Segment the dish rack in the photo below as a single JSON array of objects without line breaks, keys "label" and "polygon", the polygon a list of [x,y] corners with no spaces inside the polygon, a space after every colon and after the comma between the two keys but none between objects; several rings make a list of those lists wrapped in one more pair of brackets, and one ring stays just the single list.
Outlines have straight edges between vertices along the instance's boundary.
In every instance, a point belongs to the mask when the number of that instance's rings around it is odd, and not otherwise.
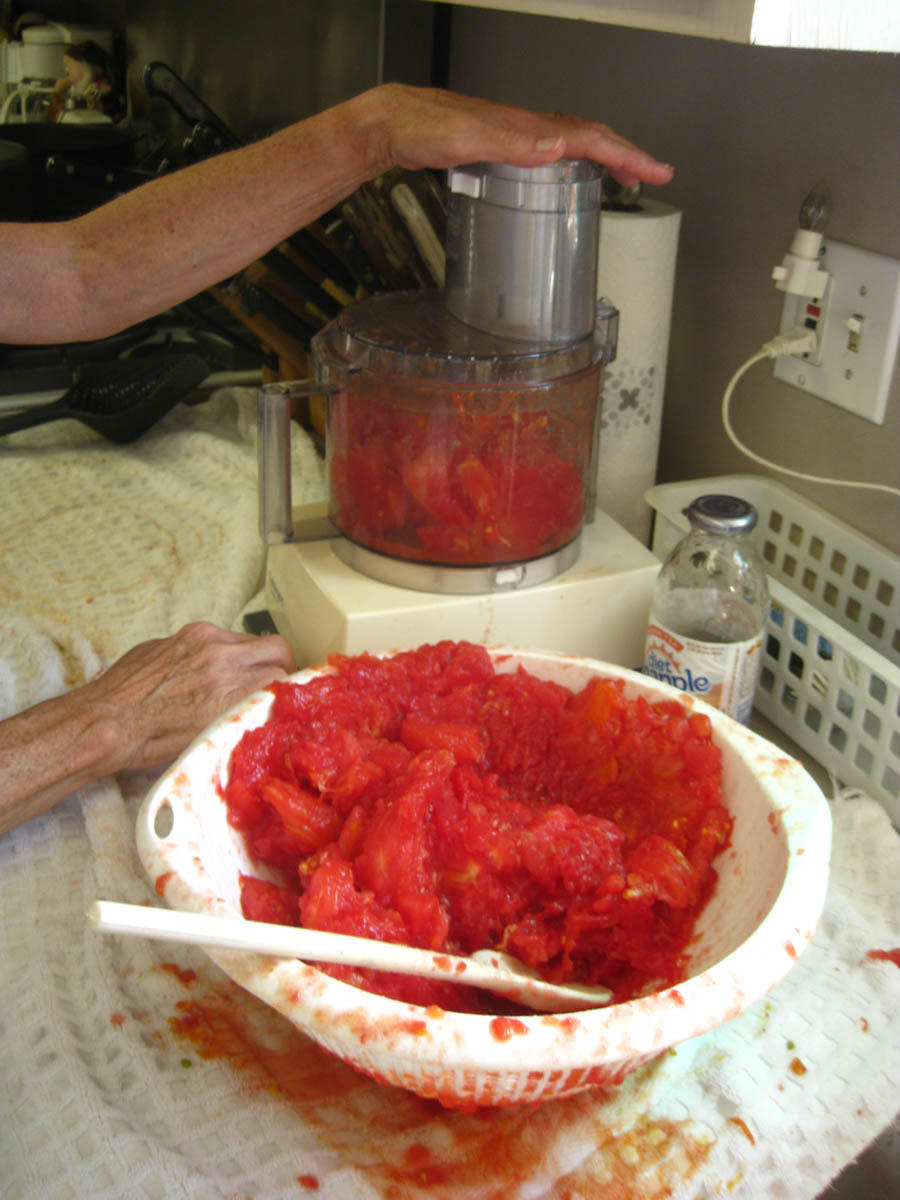
[{"label": "dish rack", "polygon": [[652,487],[645,496],[655,515],[651,549],[662,559],[689,528],[684,510],[698,495],[713,492],[735,495],[755,505],[760,517],[752,539],[767,565],[771,603],[759,683],[755,700],[756,708],[846,786],[856,786],[880,802],[900,829],[900,558],[784,486],[763,477],[749,475],[708,478]]}]

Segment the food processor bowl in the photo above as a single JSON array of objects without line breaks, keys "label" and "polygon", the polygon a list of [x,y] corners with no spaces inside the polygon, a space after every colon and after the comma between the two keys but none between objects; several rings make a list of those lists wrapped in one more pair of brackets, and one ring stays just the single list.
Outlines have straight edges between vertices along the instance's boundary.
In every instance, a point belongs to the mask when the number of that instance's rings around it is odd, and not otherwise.
[{"label": "food processor bowl", "polygon": [[[592,505],[592,486],[603,366],[609,354],[609,321],[600,321],[590,335],[561,347],[496,338],[457,320],[435,293],[394,293],[355,302],[312,340],[315,370],[328,395],[326,442],[331,521],[349,542],[389,561],[380,565],[357,555],[359,569],[402,586],[417,586],[407,571],[398,576],[390,560],[442,567],[477,568],[544,560],[575,544]],[[433,574],[423,590],[472,590],[470,585],[435,583]],[[571,563],[565,554],[551,571],[557,573]],[[496,581],[475,587],[490,591]],[[532,573],[534,583],[548,576]]]}]

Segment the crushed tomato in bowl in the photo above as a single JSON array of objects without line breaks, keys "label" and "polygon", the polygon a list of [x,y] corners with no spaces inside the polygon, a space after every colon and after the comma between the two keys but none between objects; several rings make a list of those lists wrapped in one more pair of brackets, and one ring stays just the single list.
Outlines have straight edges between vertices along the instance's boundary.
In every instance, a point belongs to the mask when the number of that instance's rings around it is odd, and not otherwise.
[{"label": "crushed tomato in bowl", "polygon": [[[707,716],[687,710],[677,698],[652,704],[642,697],[626,698],[621,681],[596,676],[578,693],[524,671],[498,674],[486,649],[472,644],[445,642],[388,657],[333,655],[329,670],[303,683],[274,683],[269,719],[244,735],[232,754],[225,794],[229,823],[243,834],[251,857],[283,872],[283,886],[250,876],[241,877],[243,916],[465,954],[487,946],[513,954],[552,980],[606,985],[619,1002],[681,979],[692,928],[716,881],[712,860],[729,840],[732,820],[722,801],[720,758]],[[353,985],[413,1003],[475,1013],[509,1011],[505,1002],[470,987],[353,967],[321,968]]]}]

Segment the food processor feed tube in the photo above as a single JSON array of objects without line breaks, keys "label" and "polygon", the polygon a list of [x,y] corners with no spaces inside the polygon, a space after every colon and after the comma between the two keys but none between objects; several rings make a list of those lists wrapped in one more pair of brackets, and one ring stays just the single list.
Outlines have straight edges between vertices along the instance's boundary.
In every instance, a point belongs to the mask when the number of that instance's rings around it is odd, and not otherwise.
[{"label": "food processor feed tube", "polygon": [[597,163],[565,160],[541,167],[529,168],[483,163],[451,169],[448,175],[449,198],[446,267],[446,303],[448,310],[465,323],[496,335],[558,345],[573,342],[592,334],[595,327],[597,265],[602,197],[602,173]]}]

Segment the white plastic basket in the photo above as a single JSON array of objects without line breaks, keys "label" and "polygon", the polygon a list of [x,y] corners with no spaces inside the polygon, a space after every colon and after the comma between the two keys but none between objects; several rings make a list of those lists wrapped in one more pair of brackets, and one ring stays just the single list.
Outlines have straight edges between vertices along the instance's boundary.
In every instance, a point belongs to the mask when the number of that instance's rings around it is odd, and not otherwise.
[{"label": "white plastic basket", "polygon": [[737,495],[755,505],[760,518],[753,539],[767,564],[772,602],[755,707],[846,786],[857,786],[881,802],[896,826],[900,827],[900,558],[776,481],[749,475],[709,478],[653,487],[645,495],[655,514],[652,551],[662,559],[689,527],[684,511],[695,497],[712,492]]}]

